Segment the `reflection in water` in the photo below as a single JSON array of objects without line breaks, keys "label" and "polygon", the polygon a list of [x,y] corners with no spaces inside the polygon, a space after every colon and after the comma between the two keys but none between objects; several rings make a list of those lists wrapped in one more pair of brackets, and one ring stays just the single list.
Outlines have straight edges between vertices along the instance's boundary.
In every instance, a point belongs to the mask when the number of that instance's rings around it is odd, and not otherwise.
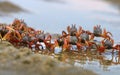
[{"label": "reflection in water", "polygon": [[22,9],[18,6],[11,3],[12,2],[4,1],[0,1],[0,16],[5,16],[10,14],[11,13],[17,13],[21,11],[23,11],[23,9]]},{"label": "reflection in water", "polygon": [[[109,74],[110,75],[112,75],[110,73],[113,72],[114,69],[111,67],[114,67],[119,68],[120,64],[120,57],[117,53],[117,52],[113,54],[111,52],[107,51],[103,54],[102,55],[94,54],[94,50],[93,52],[81,53],[72,53],[74,52],[68,53],[63,53],[59,55],[56,55],[56,58],[59,60],[73,65],[78,66],[89,69],[93,70],[101,75],[101,73],[100,72],[104,73],[102,75],[104,75],[105,72],[109,72]],[[116,74],[119,72],[115,73]]]}]

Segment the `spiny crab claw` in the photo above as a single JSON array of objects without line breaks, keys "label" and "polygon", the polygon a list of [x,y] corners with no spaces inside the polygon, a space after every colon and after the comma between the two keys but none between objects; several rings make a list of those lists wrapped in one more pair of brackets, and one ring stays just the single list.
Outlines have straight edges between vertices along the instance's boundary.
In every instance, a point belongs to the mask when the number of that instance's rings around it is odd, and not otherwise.
[{"label": "spiny crab claw", "polygon": [[68,36],[68,34],[64,31],[62,31],[62,37],[64,38]]},{"label": "spiny crab claw", "polygon": [[51,41],[52,37],[49,33],[48,36],[44,39],[47,41]]},{"label": "spiny crab claw", "polygon": [[97,37],[101,36],[102,32],[101,25],[96,25],[98,26],[94,26],[93,33],[96,37]]},{"label": "spiny crab claw", "polygon": [[63,47],[63,52],[67,50],[69,47],[68,41],[65,37]]},{"label": "spiny crab claw", "polygon": [[70,35],[71,36],[75,36],[77,32],[77,29],[75,24],[72,24],[72,27],[68,26],[67,29],[67,30]]},{"label": "spiny crab claw", "polygon": [[105,47],[103,46],[99,46],[97,50],[98,50],[98,51],[100,55],[102,55],[100,54],[105,52]]},{"label": "spiny crab claw", "polygon": [[67,31],[70,35],[70,26],[67,26]]},{"label": "spiny crab claw", "polygon": [[115,45],[114,49],[119,50],[120,50],[120,45],[118,44],[116,45]]},{"label": "spiny crab claw", "polygon": [[16,31],[14,29],[8,26],[6,26],[6,30],[7,29],[10,31]]},{"label": "spiny crab claw", "polygon": [[112,38],[109,36],[113,36],[111,32],[107,32],[105,28],[104,30],[103,33],[101,36],[104,38],[110,38],[108,39]]},{"label": "spiny crab claw", "polygon": [[118,54],[120,55],[120,44],[118,44],[114,46],[113,49],[112,53],[114,53],[114,50],[118,50]]},{"label": "spiny crab claw", "polygon": [[82,49],[83,45],[81,43],[77,42],[76,44],[78,51]]},{"label": "spiny crab claw", "polygon": [[19,19],[15,18],[12,24],[12,25],[16,25],[21,23],[21,21]]},{"label": "spiny crab claw", "polygon": [[81,26],[80,26],[78,31],[76,33],[76,37],[79,37],[82,33],[83,31]]}]

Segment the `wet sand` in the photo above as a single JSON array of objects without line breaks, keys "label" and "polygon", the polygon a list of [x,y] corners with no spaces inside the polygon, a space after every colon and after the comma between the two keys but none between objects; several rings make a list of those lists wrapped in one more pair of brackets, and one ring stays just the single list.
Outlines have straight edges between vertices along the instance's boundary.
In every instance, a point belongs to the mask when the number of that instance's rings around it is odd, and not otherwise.
[{"label": "wet sand", "polygon": [[97,75],[91,71],[87,70],[84,69],[80,67],[76,67],[72,65],[62,62],[59,61],[51,56],[44,55],[38,54],[36,54],[32,53],[30,49],[26,48],[20,48],[18,49],[14,47],[9,43],[5,41],[1,42],[3,43],[0,42],[0,75],[79,75],[77,74],[82,75]]}]

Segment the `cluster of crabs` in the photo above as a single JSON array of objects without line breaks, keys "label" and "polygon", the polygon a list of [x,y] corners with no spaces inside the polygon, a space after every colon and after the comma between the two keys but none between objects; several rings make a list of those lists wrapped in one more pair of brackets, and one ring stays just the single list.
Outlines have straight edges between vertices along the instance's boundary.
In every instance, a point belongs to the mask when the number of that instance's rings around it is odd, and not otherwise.
[{"label": "cluster of crabs", "polygon": [[[90,50],[95,49],[97,53],[102,54],[100,53],[104,53],[106,49],[112,49],[112,52],[117,51],[120,55],[120,45],[118,44],[115,45],[112,36],[113,35],[109,32],[105,30],[107,29],[102,29],[100,25],[97,25],[93,27],[93,32],[87,31],[89,30],[84,30],[81,26],[77,27],[76,26],[75,24],[70,25],[72,26],[67,26],[67,33],[66,31],[62,31],[61,35],[57,36],[59,37],[53,38],[53,36],[52,35],[48,33],[44,33],[44,31],[40,30],[36,30],[31,27],[28,26],[24,21],[25,20],[15,19],[12,23],[8,25],[6,24],[0,24],[0,37],[1,41],[5,40],[8,41],[14,45],[14,46],[19,47],[26,47],[30,48],[33,52],[46,51],[50,53],[53,53],[58,54],[64,52],[75,52],[88,51],[92,51]],[[95,38],[103,38],[100,40],[95,40]]]}]

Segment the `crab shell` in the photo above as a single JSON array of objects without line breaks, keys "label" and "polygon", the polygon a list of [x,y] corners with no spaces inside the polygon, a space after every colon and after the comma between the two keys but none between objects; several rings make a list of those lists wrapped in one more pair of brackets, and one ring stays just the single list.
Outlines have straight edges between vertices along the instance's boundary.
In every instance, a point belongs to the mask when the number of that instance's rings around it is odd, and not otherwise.
[{"label": "crab shell", "polygon": [[107,39],[107,40],[104,41],[104,46],[108,49],[112,49],[113,45],[113,43],[111,41]]},{"label": "crab shell", "polygon": [[72,27],[68,26],[67,28],[68,32],[71,36],[75,36],[77,31],[76,25],[72,25]]},{"label": "crab shell", "polygon": [[86,43],[84,42],[89,40],[89,35],[86,33],[82,33],[80,36],[82,44],[83,43]]},{"label": "crab shell", "polygon": [[102,30],[100,26],[95,26],[93,32],[95,36],[100,36],[102,34]]},{"label": "crab shell", "polygon": [[69,39],[69,43],[73,45],[77,45],[76,44],[78,40],[76,36],[70,36]]}]

